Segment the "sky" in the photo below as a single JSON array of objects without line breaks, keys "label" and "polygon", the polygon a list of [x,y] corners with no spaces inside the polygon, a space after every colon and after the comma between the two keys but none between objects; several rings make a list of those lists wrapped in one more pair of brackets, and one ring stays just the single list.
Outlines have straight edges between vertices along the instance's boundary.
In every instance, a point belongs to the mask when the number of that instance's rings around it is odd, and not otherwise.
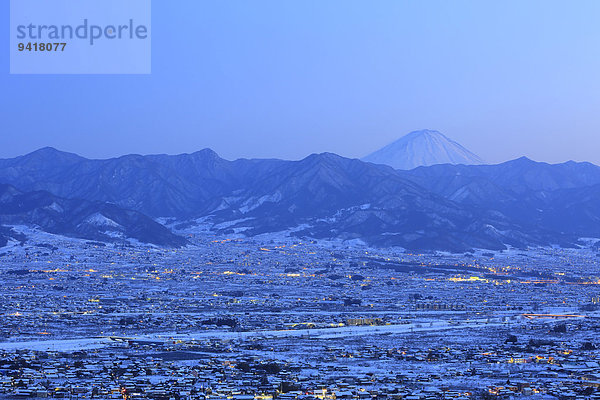
[{"label": "sky", "polygon": [[[450,1],[256,0],[152,0],[152,73],[148,75],[9,75],[8,36],[1,38],[0,60],[4,69],[0,76],[0,158],[14,157],[47,145],[96,159],[130,154],[188,153],[209,147],[225,158],[271,158],[300,159],[312,153],[333,152],[348,157],[361,157],[416,129],[437,129],[492,164],[524,156],[543,162],[588,161],[600,164],[600,1],[509,0],[505,1]],[[9,25],[8,0],[1,5],[1,23]]]}]

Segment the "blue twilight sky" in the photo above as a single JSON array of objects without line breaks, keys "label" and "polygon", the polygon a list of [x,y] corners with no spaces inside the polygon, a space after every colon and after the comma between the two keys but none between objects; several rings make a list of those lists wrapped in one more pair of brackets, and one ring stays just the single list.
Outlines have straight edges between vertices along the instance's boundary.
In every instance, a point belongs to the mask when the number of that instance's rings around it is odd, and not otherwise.
[{"label": "blue twilight sky", "polygon": [[[148,76],[9,76],[8,35],[2,37],[0,88],[0,157],[13,157],[47,145],[99,159],[129,153],[182,153],[210,147],[226,158],[255,157],[301,158],[311,153],[327,151],[358,158],[415,129],[438,129],[490,162],[499,162],[525,155],[540,161],[588,160],[600,165],[600,1],[505,0],[501,1],[443,1],[227,0],[154,0],[152,10],[152,74]],[[4,0],[0,15],[7,33],[9,2]]]}]

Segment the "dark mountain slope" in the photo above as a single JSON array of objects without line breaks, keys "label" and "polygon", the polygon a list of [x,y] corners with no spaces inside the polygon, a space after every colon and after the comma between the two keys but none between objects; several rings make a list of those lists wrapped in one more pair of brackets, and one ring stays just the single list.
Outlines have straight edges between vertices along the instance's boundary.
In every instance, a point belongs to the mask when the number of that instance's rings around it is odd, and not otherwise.
[{"label": "dark mountain slope", "polygon": [[[499,195],[501,200],[509,200],[521,194],[539,191],[549,191],[590,186],[600,184],[600,167],[589,163],[583,163],[569,162],[561,164],[550,164],[533,161],[523,157],[518,159],[495,165],[451,165],[447,164],[416,168],[411,171],[398,171],[400,175],[435,193],[442,195],[447,198],[454,198],[460,202],[470,202],[471,197],[494,199]],[[472,185],[469,191],[463,188],[468,185]]]},{"label": "dark mountain slope", "polygon": [[410,180],[447,199],[473,208],[498,211],[508,219],[520,225],[524,231],[533,231],[537,229],[582,236],[599,236],[598,222],[600,218],[600,167],[587,163],[568,162],[554,165],[532,161],[524,157],[519,159],[496,165],[475,166],[453,165],[441,165],[400,172],[403,177]]},{"label": "dark mountain slope", "polygon": [[46,191],[22,192],[12,186],[0,184],[0,223],[11,225],[29,225],[37,227],[46,232],[68,236],[103,241],[112,241],[132,238],[142,242],[165,246],[181,246],[186,243],[185,239],[171,233],[168,229],[149,218],[138,212],[123,209],[111,204],[74,199],[66,199],[55,196]]},{"label": "dark mountain slope", "polygon": [[51,149],[44,149],[28,155],[9,160],[0,160],[0,181],[8,183],[27,191],[46,190],[59,196],[70,198],[80,198],[92,201],[109,202],[154,216],[189,216],[199,214],[212,198],[226,194],[236,182],[236,177],[231,175],[229,162],[221,159],[213,152],[207,149],[191,154],[176,156],[147,156],[131,155],[105,160],[70,159],[63,163],[64,153]]}]

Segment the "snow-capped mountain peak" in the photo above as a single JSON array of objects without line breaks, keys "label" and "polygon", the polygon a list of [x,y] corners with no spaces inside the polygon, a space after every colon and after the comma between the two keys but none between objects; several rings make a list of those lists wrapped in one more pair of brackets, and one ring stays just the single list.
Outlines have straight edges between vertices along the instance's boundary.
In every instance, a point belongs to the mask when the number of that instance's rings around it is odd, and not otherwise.
[{"label": "snow-capped mountain peak", "polygon": [[422,166],[428,166],[438,164],[460,164],[473,165],[485,163],[482,159],[459,144],[437,131],[433,130],[419,130],[410,133],[377,151],[363,158],[363,161],[389,165],[397,169],[407,170]]}]

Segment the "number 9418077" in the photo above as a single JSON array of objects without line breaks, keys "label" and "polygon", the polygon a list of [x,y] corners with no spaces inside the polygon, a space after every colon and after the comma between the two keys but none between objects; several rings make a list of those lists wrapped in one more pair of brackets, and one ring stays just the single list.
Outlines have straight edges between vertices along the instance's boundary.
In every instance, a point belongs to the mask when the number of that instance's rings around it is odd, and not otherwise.
[{"label": "number 9418077", "polygon": [[49,43],[39,42],[41,43],[33,42],[34,43],[28,42],[30,43],[18,43],[18,51],[28,51],[45,52],[43,51],[51,52],[64,51],[67,43],[53,43],[47,42]]}]

